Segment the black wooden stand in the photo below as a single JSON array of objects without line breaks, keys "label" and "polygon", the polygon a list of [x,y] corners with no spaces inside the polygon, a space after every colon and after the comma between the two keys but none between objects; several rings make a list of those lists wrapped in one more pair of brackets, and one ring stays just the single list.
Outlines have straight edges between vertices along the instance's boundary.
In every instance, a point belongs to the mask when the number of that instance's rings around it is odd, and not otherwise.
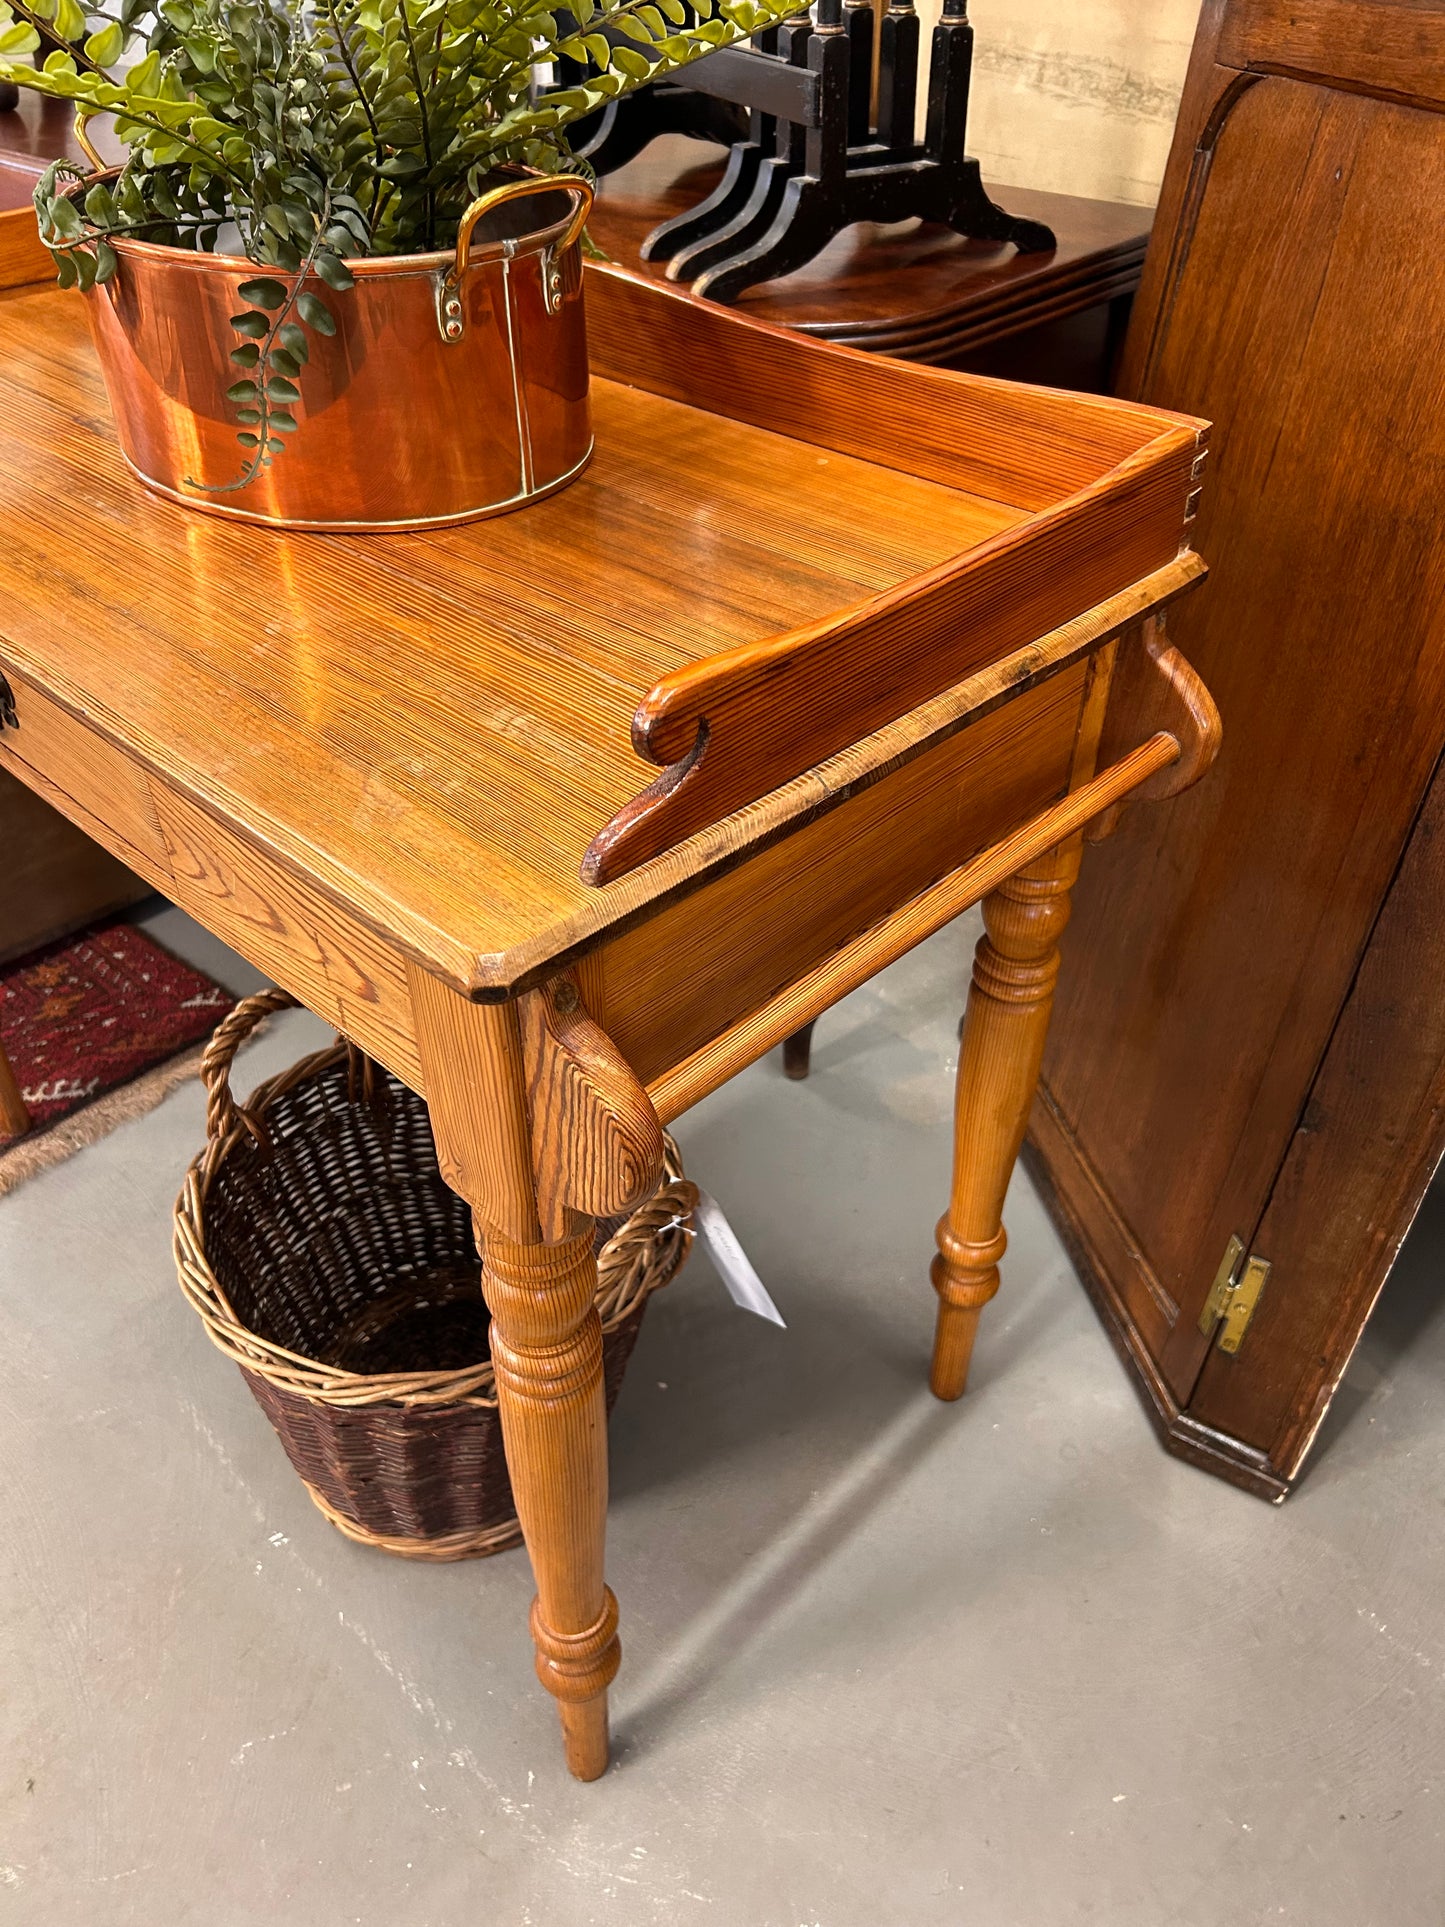
[{"label": "black wooden stand", "polygon": [[964,154],[973,37],[964,0],[945,0],[943,16],[933,32],[924,140],[914,139],[920,24],[912,3],[893,4],[879,22],[879,83],[876,115],[870,112],[875,15],[869,0],[819,0],[816,24],[805,13],[764,35],[751,47],[721,50],[688,68],[687,92],[748,109],[748,139],[735,142],[720,186],[700,206],[657,227],[642,245],[643,258],[666,263],[667,278],[691,283],[695,292],[723,302],[806,264],[843,228],[855,222],[891,223],[914,218],[939,223],[970,237],[1011,242],[1024,252],[1053,249],[1056,237],[1041,223],[1014,218],[987,197],[977,163]]}]

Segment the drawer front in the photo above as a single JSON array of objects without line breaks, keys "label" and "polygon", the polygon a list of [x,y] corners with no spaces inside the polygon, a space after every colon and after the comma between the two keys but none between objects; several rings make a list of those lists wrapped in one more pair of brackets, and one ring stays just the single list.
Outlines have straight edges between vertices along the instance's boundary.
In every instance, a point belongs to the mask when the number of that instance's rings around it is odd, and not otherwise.
[{"label": "drawer front", "polygon": [[316,1013],[342,1031],[419,1093],[425,1092],[414,1037],[409,989],[402,957],[350,915],[313,892],[275,860],[239,837],[182,797],[156,786],[155,801],[169,852],[172,900]]},{"label": "drawer front", "polygon": [[323,901],[263,852],[236,836],[140,767],[0,661],[13,698],[17,727],[0,727],[0,764],[320,1016],[336,1025],[416,1089],[422,1089],[403,961],[382,940],[345,913]]},{"label": "drawer front", "polygon": [[168,889],[170,865],[144,770],[89,727],[80,722],[0,660],[0,667],[13,699],[15,726],[0,726],[0,764],[155,886]]},{"label": "drawer front", "polygon": [[578,966],[586,1002],[644,1082],[655,1079],[897,907],[1054,800],[1068,788],[1087,670],[1081,662],[927,752],[797,832],[608,943]]}]

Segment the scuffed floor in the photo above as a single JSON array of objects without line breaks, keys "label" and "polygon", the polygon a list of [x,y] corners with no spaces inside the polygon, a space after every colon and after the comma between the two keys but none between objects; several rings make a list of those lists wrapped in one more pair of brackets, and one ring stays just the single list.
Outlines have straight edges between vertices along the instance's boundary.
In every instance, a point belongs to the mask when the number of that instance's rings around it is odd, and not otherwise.
[{"label": "scuffed floor", "polygon": [[[170,1206],[203,1124],[196,1088],[0,1203],[0,1461],[5,1466],[4,1583],[0,1607],[0,1918],[35,1927],[673,1927],[1068,1927],[1437,1926],[1445,1913],[1445,1591],[1442,1556],[1445,1199],[1428,1202],[1299,1494],[1275,1509],[1164,1457],[1023,1176],[1015,1182],[1004,1292],[985,1317],[970,1395],[948,1410],[926,1394],[931,1228],[945,1194],[954,1028],[971,934],[945,933],[821,1023],[810,1083],[787,1084],[774,1057],[682,1121],[688,1166],[720,1197],[790,1325],[785,1333],[735,1310],[700,1256],[653,1306],[614,1423],[610,1574],[624,1610],[614,1771],[592,1788],[564,1777],[551,1709],[531,1679],[525,1559],[420,1569],[347,1545],[312,1510],[237,1374],[212,1351],[176,1290],[168,1251]],[[291,1014],[242,1059],[247,1085],[319,1042],[321,1026]],[[257,980],[172,912],[158,931],[243,989]]]}]

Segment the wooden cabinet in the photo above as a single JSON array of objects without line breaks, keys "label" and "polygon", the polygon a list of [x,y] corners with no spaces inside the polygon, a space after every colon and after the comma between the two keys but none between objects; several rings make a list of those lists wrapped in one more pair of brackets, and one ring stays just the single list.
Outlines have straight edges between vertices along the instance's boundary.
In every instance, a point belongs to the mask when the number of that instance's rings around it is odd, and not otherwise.
[{"label": "wooden cabinet", "polygon": [[4,770],[0,770],[0,964],[145,896],[149,887],[107,852]]},{"label": "wooden cabinet", "polygon": [[[1204,10],[1125,364],[1125,392],[1214,421],[1196,546],[1218,564],[1205,591],[1170,617],[1170,633],[1218,697],[1225,744],[1212,778],[1169,813],[1139,814],[1084,869],[1033,1128],[1034,1164],[1111,1328],[1134,1366],[1173,1448],[1271,1496],[1294,1478],[1445,1142],[1441,1092],[1445,1047],[1445,776],[1445,513],[1438,478],[1444,457],[1445,5],[1326,0],[1211,0]],[[1221,1323],[1201,1316],[1231,1237],[1271,1270],[1238,1352],[1220,1350]]]}]

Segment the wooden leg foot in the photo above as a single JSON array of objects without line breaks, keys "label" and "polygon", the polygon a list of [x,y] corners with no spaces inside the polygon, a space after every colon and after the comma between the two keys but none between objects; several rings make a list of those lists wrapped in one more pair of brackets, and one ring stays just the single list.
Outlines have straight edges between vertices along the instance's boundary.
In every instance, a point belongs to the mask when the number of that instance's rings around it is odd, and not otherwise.
[{"label": "wooden leg foot", "polygon": [[0,1140],[19,1137],[28,1133],[31,1121],[11,1066],[2,1046],[0,1049]]},{"label": "wooden leg foot", "polygon": [[607,1771],[610,1755],[610,1747],[607,1698],[605,1694],[585,1702],[559,1702],[567,1767],[573,1776],[582,1781],[597,1780]]},{"label": "wooden leg foot", "polygon": [[960,1398],[965,1390],[981,1307],[959,1308],[939,1299],[930,1374],[930,1387],[935,1397],[948,1403]]},{"label": "wooden leg foot", "polygon": [[961,1310],[940,1302],[937,1317],[929,1385],[934,1395],[942,1401],[951,1402],[961,1397],[966,1388],[967,1376],[977,1329],[979,1313],[978,1308]]},{"label": "wooden leg foot", "polygon": [[606,1691],[620,1663],[617,1602],[602,1580],[608,1469],[600,1319],[595,1308],[596,1270],[590,1221],[583,1233],[552,1245],[518,1244],[480,1226],[485,1248],[483,1286],[492,1315],[491,1346],[503,1436],[514,1495],[538,1589],[531,1616],[538,1678],[561,1704],[568,1767],[580,1779],[595,1779],[606,1770],[608,1756]]},{"label": "wooden leg foot", "polygon": [[964,1392],[980,1311],[999,1289],[999,1264],[1007,1243],[1001,1220],[1004,1198],[1025,1131],[1039,1071],[1059,966],[1058,940],[1068,920],[1070,890],[1080,865],[1077,837],[1021,871],[984,900],[985,935],[978,946],[962,1036],[956,1094],[953,1181],[949,1209],[939,1223],[931,1279],[939,1301],[930,1383],[939,1399],[955,1400]]}]

